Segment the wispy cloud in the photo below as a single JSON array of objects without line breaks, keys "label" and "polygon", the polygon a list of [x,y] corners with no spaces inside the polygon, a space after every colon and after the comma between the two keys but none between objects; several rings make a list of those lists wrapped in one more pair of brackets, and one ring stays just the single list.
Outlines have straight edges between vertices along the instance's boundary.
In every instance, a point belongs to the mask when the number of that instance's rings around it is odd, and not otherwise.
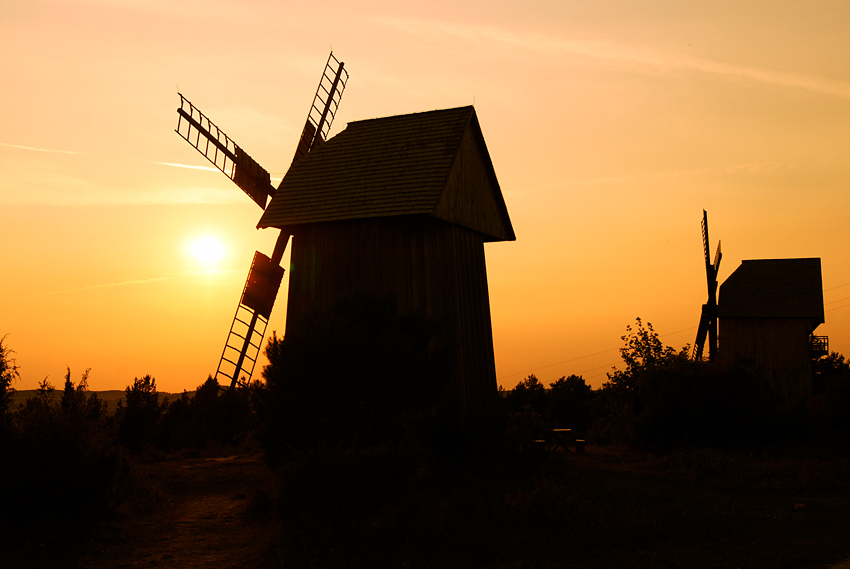
[{"label": "wispy cloud", "polygon": [[119,282],[92,285],[81,287],[51,291],[23,297],[24,299],[33,298],[39,298],[69,293],[100,289],[112,288],[133,285],[138,285],[173,280],[181,277],[167,276],[147,279],[128,280]]},{"label": "wispy cloud", "polygon": [[[152,161],[146,161],[153,164],[154,164],[172,167],[201,170],[216,172],[221,172],[217,168],[209,166],[204,166],[190,165],[175,163]],[[282,173],[271,173],[270,178],[271,183],[276,186],[282,181],[284,174]]]},{"label": "wispy cloud", "polygon": [[515,32],[493,26],[417,20],[405,18],[381,16],[372,19],[378,24],[409,34],[459,40],[477,44],[494,44],[522,50],[557,56],[572,55],[629,64],[655,73],[689,70],[722,76],[734,77],[782,86],[803,89],[827,95],[850,99],[850,82],[811,75],[786,72],[721,62],[697,57],[677,55],[640,47],[599,40],[578,40],[531,32]]},{"label": "wispy cloud", "polygon": [[21,297],[23,299],[39,298],[64,294],[88,291],[92,290],[113,288],[146,284],[184,279],[200,276],[223,275],[237,273],[237,269],[206,269],[208,270],[190,272],[180,276],[167,276],[144,279],[138,279],[128,280],[111,283],[104,283],[75,288],[58,290]]},{"label": "wispy cloud", "polygon": [[742,174],[750,174],[755,175],[775,172],[783,167],[779,164],[774,162],[755,162],[751,163],[731,164],[725,165],[640,173],[625,175],[590,178],[581,178],[565,180],[556,184],[550,184],[540,185],[535,189],[544,190],[561,189],[567,187],[586,187],[612,186],[644,180],[678,178],[695,178],[717,176],[726,176]]},{"label": "wispy cloud", "polygon": [[154,164],[172,167],[210,171],[216,172],[220,171],[217,168],[209,166],[190,165],[184,164],[166,162],[152,161],[146,161],[153,164]]},{"label": "wispy cloud", "polygon": [[22,145],[6,143],[0,142],[0,146],[16,149],[39,152],[48,153],[64,154],[77,155],[83,155],[87,153],[73,151],[52,149],[34,147]]},{"label": "wispy cloud", "polygon": [[739,174],[758,174],[778,171],[782,167],[779,163],[773,162],[758,162],[752,163],[733,164],[721,166],[695,168],[652,173],[649,177],[658,178],[689,177],[710,176]]}]

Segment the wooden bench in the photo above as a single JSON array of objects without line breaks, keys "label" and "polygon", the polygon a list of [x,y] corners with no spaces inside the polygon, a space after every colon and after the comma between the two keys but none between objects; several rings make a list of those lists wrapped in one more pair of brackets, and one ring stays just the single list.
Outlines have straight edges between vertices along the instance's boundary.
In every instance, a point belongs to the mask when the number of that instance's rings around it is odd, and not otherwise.
[{"label": "wooden bench", "polygon": [[572,429],[552,429],[551,445],[551,449],[554,453],[559,447],[564,451],[569,452],[568,446],[572,443]]}]

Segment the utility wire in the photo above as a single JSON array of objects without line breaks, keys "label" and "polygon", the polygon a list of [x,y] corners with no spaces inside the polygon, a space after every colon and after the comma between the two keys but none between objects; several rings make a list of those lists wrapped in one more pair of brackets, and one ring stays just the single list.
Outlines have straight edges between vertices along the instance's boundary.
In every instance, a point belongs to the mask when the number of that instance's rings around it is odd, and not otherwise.
[{"label": "utility wire", "polygon": [[[542,366],[538,366],[527,370],[501,376],[496,379],[500,380],[513,377],[556,366],[568,363],[621,349],[619,348],[611,348],[602,351],[584,355],[550,364]],[[664,337],[696,329],[698,327],[695,326],[685,329],[660,335],[658,337]],[[582,375],[588,372],[603,368],[614,367],[617,362],[611,364],[594,368],[580,372],[576,375]],[[850,282],[824,289],[824,292],[829,291],[848,286],[850,286]],[[827,309],[825,312],[830,312],[844,308],[850,307],[850,304]],[[825,303],[825,306],[850,299],[850,297],[843,298]],[[602,374],[597,374],[589,377],[595,377]]]},{"label": "utility wire", "polygon": [[[554,363],[542,366],[538,366],[534,368],[523,371],[505,375],[498,377],[497,380],[500,380],[516,376],[534,372],[537,370],[545,369],[559,365],[576,361],[590,357],[603,354],[614,351],[618,351],[622,348],[610,348],[605,350]],[[665,337],[697,329],[697,326],[693,326],[688,328],[659,335],[659,337]],[[616,363],[590,369],[579,373],[578,376],[587,371],[593,371],[602,367],[612,367],[617,364]]]}]

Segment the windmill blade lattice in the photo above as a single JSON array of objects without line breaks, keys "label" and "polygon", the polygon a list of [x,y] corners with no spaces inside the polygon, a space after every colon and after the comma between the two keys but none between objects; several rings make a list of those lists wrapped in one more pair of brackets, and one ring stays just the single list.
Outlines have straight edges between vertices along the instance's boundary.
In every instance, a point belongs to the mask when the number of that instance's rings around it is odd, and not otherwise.
[{"label": "windmill blade lattice", "polygon": [[344,63],[337,60],[331,51],[310,109],[295,155],[295,160],[308,153],[327,138],[349,76],[344,67]]},{"label": "windmill blade lattice", "polygon": [[179,92],[181,102],[177,112],[179,116],[176,132],[194,147],[222,172],[232,180],[254,201],[265,210],[267,198],[274,195],[275,190],[270,181],[270,174],[237,145]]}]

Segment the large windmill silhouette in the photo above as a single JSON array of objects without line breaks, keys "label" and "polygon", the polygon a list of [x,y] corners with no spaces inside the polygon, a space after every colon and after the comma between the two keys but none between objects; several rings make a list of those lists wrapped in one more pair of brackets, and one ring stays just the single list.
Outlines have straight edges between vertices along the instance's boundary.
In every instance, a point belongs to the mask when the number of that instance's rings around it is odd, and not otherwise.
[{"label": "large windmill silhouette", "polygon": [[[281,231],[271,257],[256,251],[229,331],[215,377],[225,381],[233,388],[241,377],[250,380],[260,352],[263,339],[284,271],[280,263],[290,238],[288,233]],[[277,191],[270,181],[270,174],[237,145],[184,96],[180,93],[179,117],[176,132],[242,189],[264,211],[269,197],[273,197]],[[293,164],[308,154],[327,138],[348,78],[343,62],[338,61],[331,51],[315,95],[293,159]]]},{"label": "large windmill silhouette", "polygon": [[717,277],[722,254],[719,240],[713,263],[710,256],[710,251],[708,227],[707,212],[703,209],[702,230],[708,297],[707,303],[703,305],[694,350],[694,359],[702,360],[705,343],[707,335],[709,342],[709,360],[717,358],[718,348],[717,299],[717,290],[718,286]]}]

